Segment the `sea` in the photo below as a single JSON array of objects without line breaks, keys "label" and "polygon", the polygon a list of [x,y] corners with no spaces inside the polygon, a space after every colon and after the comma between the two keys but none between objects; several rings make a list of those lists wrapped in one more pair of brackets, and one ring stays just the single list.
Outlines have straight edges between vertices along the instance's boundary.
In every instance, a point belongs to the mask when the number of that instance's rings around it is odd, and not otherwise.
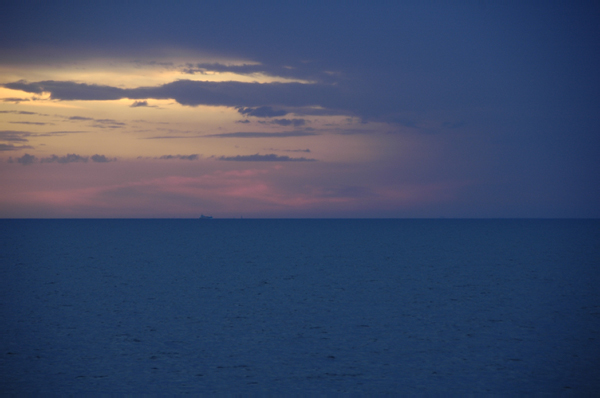
[{"label": "sea", "polygon": [[7,396],[39,395],[46,396],[124,394],[183,395],[375,395],[379,396],[480,395],[600,395],[600,220],[527,219],[214,219],[0,219],[0,394]]}]

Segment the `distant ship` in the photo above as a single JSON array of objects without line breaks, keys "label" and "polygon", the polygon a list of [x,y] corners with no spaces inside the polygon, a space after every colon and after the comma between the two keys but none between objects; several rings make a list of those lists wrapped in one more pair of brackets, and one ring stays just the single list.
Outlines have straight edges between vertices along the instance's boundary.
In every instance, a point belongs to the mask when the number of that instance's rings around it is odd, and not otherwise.
[{"label": "distant ship", "polygon": [[202,215],[201,214],[200,219],[213,219],[213,218],[212,216],[208,216]]}]

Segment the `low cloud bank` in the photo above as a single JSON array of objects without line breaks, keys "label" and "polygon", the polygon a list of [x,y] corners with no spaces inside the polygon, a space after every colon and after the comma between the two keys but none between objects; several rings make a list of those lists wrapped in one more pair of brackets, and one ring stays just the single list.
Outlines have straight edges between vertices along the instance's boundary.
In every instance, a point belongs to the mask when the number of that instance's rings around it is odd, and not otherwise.
[{"label": "low cloud bank", "polygon": [[177,154],[179,155],[165,155],[158,158],[158,159],[167,160],[175,159],[184,160],[190,160],[190,161],[199,159],[199,155],[197,154],[185,155],[181,155]]},{"label": "low cloud bank", "polygon": [[258,161],[262,162],[266,161],[275,162],[303,161],[316,161],[316,159],[310,159],[302,157],[300,158],[292,158],[288,156],[281,156],[274,154],[267,154],[265,155],[256,154],[252,155],[240,155],[229,157],[221,156],[218,160],[231,161]]},{"label": "low cloud bank", "polygon": [[116,158],[109,158],[104,155],[95,154],[90,157],[88,156],[81,156],[77,154],[68,154],[64,156],[51,155],[50,157],[40,158],[26,153],[22,156],[14,159],[11,156],[8,160],[8,163],[20,163],[24,165],[29,165],[35,163],[58,163],[62,164],[82,162],[83,163],[87,163],[90,159],[96,163],[106,163],[116,161]]}]

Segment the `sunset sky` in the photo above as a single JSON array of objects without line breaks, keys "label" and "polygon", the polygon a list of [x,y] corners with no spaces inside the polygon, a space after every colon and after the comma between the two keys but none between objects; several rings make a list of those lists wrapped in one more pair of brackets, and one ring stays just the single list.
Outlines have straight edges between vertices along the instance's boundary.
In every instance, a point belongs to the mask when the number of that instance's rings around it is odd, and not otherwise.
[{"label": "sunset sky", "polygon": [[0,218],[145,217],[292,217],[600,217],[600,7],[593,2],[441,1],[376,2],[140,2],[17,2],[0,4]]}]

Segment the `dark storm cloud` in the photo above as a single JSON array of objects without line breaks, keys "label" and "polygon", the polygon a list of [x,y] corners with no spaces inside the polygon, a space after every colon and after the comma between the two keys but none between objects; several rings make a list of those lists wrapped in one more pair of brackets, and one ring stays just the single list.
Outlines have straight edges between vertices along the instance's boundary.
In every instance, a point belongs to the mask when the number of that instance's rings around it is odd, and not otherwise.
[{"label": "dark storm cloud", "polygon": [[[517,98],[526,103],[548,83],[553,87],[553,76],[560,76],[559,81],[578,83],[559,87],[574,87],[591,95],[598,92],[596,77],[586,88],[578,74],[591,75],[598,63],[598,7],[582,2],[577,4],[524,2],[518,5],[499,3],[482,5],[471,2],[355,2],[342,6],[336,2],[313,3],[309,6],[287,2],[268,6],[258,3],[236,1],[229,5],[200,2],[184,2],[170,5],[155,3],[140,13],[137,2],[106,5],[84,2],[66,7],[32,5],[25,1],[13,5],[0,18],[0,36],[13,47],[45,44],[79,48],[83,45],[101,51],[109,48],[120,54],[140,54],[158,42],[178,48],[186,48],[253,61],[243,65],[225,65],[221,63],[193,63],[176,67],[188,73],[227,72],[251,75],[257,73],[286,77],[333,76],[349,97],[345,108],[367,118],[381,117],[387,120],[400,110],[410,108],[414,110],[456,108],[466,105],[495,104]],[[114,98],[116,88],[89,87],[100,92],[93,97]],[[66,98],[68,88],[62,87],[54,96]],[[170,63],[139,61],[141,63],[175,67]],[[41,92],[41,87],[27,87],[32,92]],[[233,106],[261,106],[270,104],[250,105],[239,103]]]},{"label": "dark storm cloud", "polygon": [[266,162],[264,161],[273,162],[279,162],[302,161],[316,161],[316,159],[308,159],[303,157],[299,158],[291,158],[287,156],[279,156],[275,154],[259,155],[261,154],[256,154],[252,155],[240,155],[232,157],[228,157],[222,156],[217,159],[227,161],[253,161]]},{"label": "dark storm cloud", "polygon": [[130,98],[146,98],[175,99],[179,104],[192,106],[201,105],[216,105],[236,107],[244,110],[240,113],[261,117],[284,116],[287,112],[283,110],[271,109],[270,106],[288,106],[292,107],[315,106],[331,107],[337,100],[337,89],[333,86],[314,84],[288,83],[248,83],[231,81],[223,82],[212,82],[180,80],[157,87],[130,89]]},{"label": "dark storm cloud", "polygon": [[233,138],[283,138],[290,137],[313,136],[318,134],[308,131],[291,131],[289,132],[278,132],[274,133],[258,132],[240,132],[224,133],[208,135],[202,137],[210,137]]},{"label": "dark storm cloud", "polygon": [[101,85],[78,83],[67,81],[45,81],[30,83],[22,80],[17,82],[3,84],[3,86],[10,89],[23,91],[36,94],[40,94],[47,92],[51,93],[51,99],[68,100],[117,100],[125,97],[123,94],[124,90],[119,88]]},{"label": "dark storm cloud", "polygon": [[339,95],[335,86],[315,84],[287,83],[248,83],[232,81],[222,82],[215,82],[180,80],[160,86],[125,89],[108,86],[83,84],[67,81],[43,81],[31,83],[21,81],[3,84],[6,88],[35,93],[49,92],[52,99],[59,100],[116,100],[124,98],[143,100],[150,98],[159,99],[173,99],[183,105],[193,106],[206,105],[236,107],[241,114],[259,117],[273,117],[287,115],[287,111],[270,107],[272,106],[295,107],[318,106],[335,109],[342,108],[344,100]]},{"label": "dark storm cloud", "polygon": [[190,161],[199,159],[199,155],[197,154],[193,154],[189,155],[166,155],[159,157],[159,159],[166,160],[176,159],[183,160],[190,160]]}]

